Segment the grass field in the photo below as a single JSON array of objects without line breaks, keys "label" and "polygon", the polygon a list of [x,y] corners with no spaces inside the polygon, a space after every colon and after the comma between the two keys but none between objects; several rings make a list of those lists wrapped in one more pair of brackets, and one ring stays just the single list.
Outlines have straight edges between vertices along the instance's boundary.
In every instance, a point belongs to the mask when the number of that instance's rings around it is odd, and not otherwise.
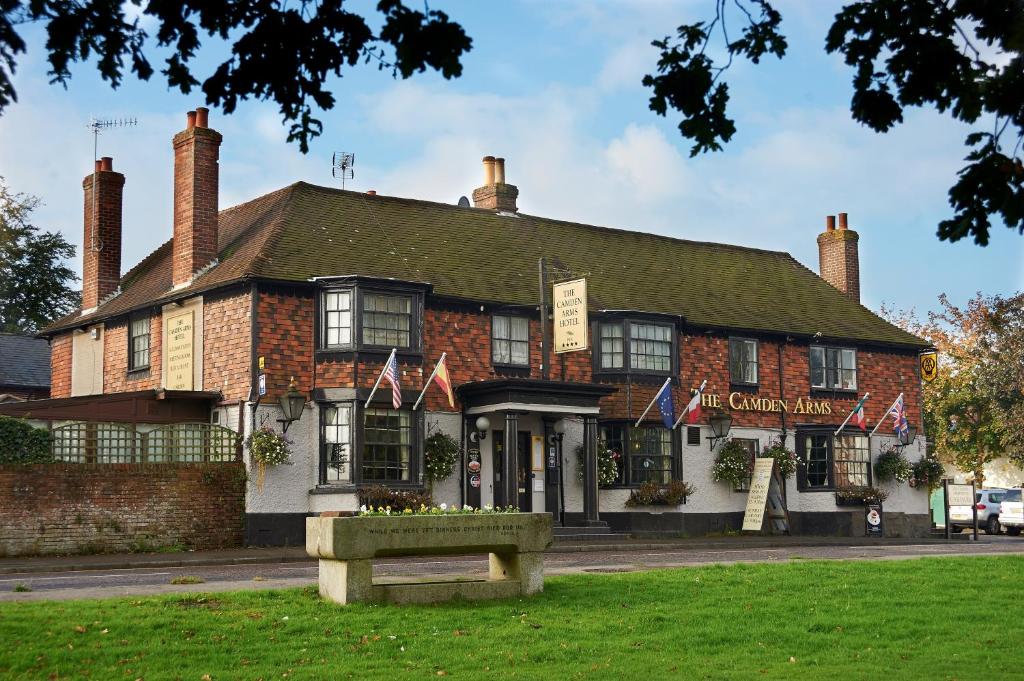
[{"label": "grass field", "polygon": [[830,678],[840,681],[863,679],[1012,679],[1024,675],[1024,618],[1015,615],[1024,579],[1024,557],[979,557],[870,562],[800,562],[662,570],[642,573],[568,576],[548,579],[544,595],[528,600],[399,607],[337,606],[320,601],[314,589],[182,595],[97,601],[0,603],[0,679],[181,679],[189,681],[241,679],[509,679]]}]

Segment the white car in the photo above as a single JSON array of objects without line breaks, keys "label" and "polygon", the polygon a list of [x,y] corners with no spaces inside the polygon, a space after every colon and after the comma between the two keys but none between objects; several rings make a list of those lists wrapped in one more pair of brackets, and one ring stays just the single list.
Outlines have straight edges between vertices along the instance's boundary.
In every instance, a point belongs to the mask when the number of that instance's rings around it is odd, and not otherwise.
[{"label": "white car", "polygon": [[[990,535],[999,534],[1001,530],[1000,515],[1000,505],[1005,495],[1006,489],[982,489],[976,492],[975,501],[977,509],[978,527]],[[972,506],[950,506],[950,522],[952,531],[958,532],[965,528],[973,528],[974,519]]]},{"label": "white car", "polygon": [[1008,489],[1005,494],[1001,503],[1000,514],[1000,522],[1003,526],[1008,534],[1014,536],[1020,535],[1022,528],[1024,528],[1024,503],[1022,503],[1022,489]]}]

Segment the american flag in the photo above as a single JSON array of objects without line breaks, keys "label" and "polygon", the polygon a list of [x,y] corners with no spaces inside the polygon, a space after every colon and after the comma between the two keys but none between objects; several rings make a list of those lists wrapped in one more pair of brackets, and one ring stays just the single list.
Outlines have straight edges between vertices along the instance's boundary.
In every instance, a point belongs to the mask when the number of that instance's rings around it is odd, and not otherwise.
[{"label": "american flag", "polygon": [[384,376],[391,384],[392,388],[392,401],[394,409],[399,409],[402,404],[401,388],[399,382],[397,359],[396,354],[393,352],[385,369]]},{"label": "american flag", "polygon": [[901,393],[890,409],[889,414],[894,418],[893,429],[897,435],[905,437],[909,430],[909,425],[907,419],[903,394]]}]

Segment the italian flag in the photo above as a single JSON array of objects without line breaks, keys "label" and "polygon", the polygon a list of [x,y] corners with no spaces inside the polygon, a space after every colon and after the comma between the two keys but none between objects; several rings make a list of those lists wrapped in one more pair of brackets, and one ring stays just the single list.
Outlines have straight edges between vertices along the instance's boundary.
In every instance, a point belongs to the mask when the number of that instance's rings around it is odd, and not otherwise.
[{"label": "italian flag", "polygon": [[856,425],[866,432],[866,416],[864,408],[864,404],[868,398],[868,394],[865,394],[865,396],[861,398],[855,407],[851,415],[852,419]]}]

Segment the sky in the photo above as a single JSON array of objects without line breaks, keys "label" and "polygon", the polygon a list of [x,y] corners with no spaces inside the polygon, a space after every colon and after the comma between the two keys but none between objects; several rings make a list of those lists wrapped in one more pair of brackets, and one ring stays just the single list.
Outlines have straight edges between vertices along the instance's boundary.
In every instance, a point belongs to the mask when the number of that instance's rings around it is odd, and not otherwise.
[{"label": "sky", "polygon": [[[852,73],[839,56],[824,53],[824,37],[840,2],[777,2],[790,48],[784,60],[769,58],[757,66],[737,60],[727,75],[737,133],[721,152],[690,158],[690,143],[677,132],[678,120],[651,113],[641,78],[655,69],[657,51],[649,43],[672,33],[677,25],[710,17],[712,0],[621,2],[528,0],[497,3],[433,0],[429,7],[447,12],[474,40],[461,78],[449,81],[428,72],[403,81],[371,66],[358,66],[330,84],[338,106],[320,115],[325,129],[306,155],[286,141],[287,129],[272,103],[245,102],[230,116],[211,110],[210,126],[222,132],[220,202],[223,209],[300,180],[339,187],[330,170],[334,151],[355,153],[355,176],[345,188],[452,203],[482,184],[481,156],[506,157],[506,180],[519,188],[519,208],[523,213],[692,239],[786,251],[817,272],[817,239],[827,216],[847,211],[851,228],[859,231],[862,301],[869,308],[914,309],[920,315],[937,308],[940,292],[962,305],[977,292],[1008,295],[1024,288],[1024,238],[996,221],[989,246],[942,242],[935,236],[937,223],[951,215],[946,194],[963,162],[966,127],[930,110],[907,110],[904,124],[885,135],[874,133],[849,118]],[[20,55],[15,84],[20,99],[0,117],[0,172],[11,189],[41,197],[34,224],[62,232],[79,247],[83,239],[81,179],[92,170],[93,138],[86,126],[90,118],[137,118],[137,125],[105,131],[98,139],[99,156],[113,156],[115,170],[126,174],[122,268],[124,272],[172,235],[172,136],[185,126],[185,112],[203,104],[201,95],[170,91],[157,74],[148,84],[128,77],[117,91],[99,79],[93,64],[76,66],[67,89],[49,83],[42,31],[31,26],[23,34],[29,44],[28,55]],[[210,39],[198,62],[213,68],[226,47]],[[707,272],[708,289],[693,295],[715,295],[714,271]],[[371,9],[374,3],[356,2],[352,9]]]}]

